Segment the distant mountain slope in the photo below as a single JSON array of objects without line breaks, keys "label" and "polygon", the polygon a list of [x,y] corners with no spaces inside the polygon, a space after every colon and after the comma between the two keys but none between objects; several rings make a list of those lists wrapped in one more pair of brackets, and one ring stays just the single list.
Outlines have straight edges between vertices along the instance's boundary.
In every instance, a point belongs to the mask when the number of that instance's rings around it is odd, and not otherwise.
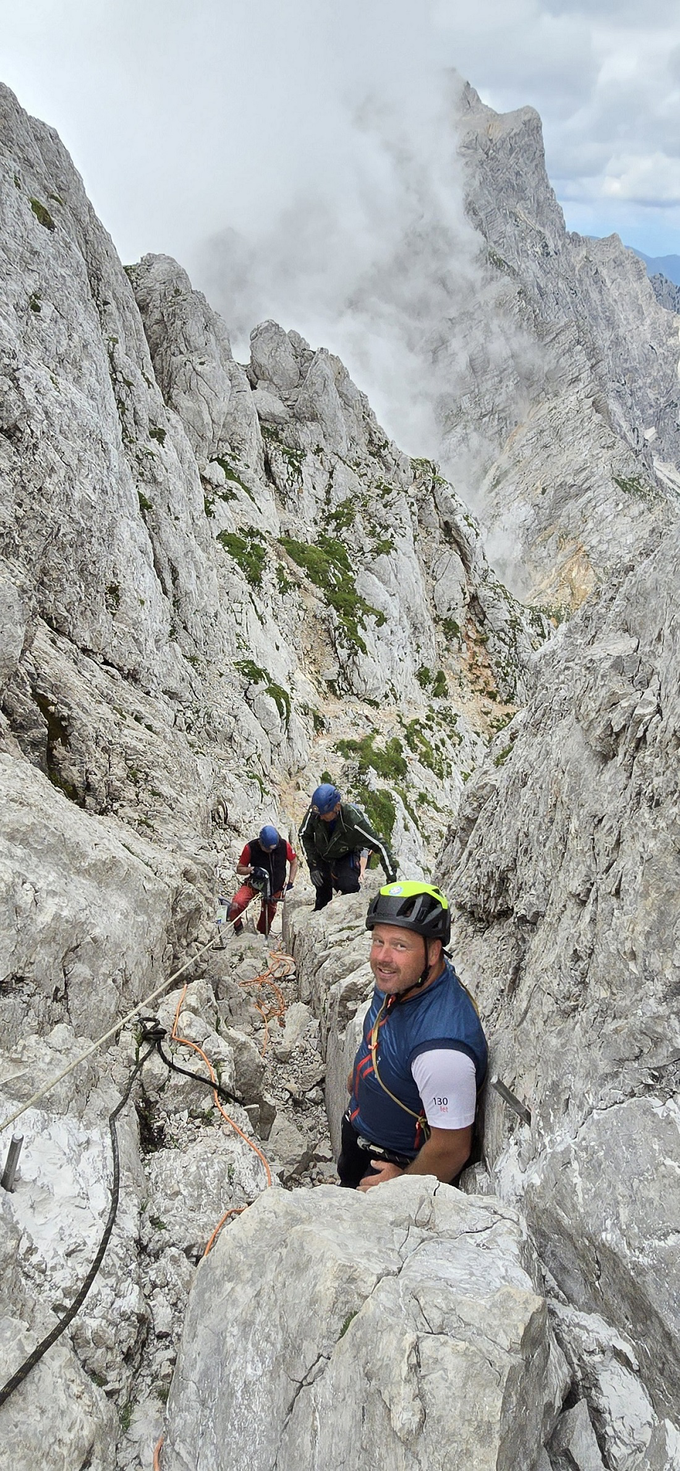
[{"label": "distant mountain slope", "polygon": [[658,257],[651,257],[633,247],[628,247],[645,263],[649,277],[659,274],[664,276],[675,285],[680,286],[680,255],[674,254]]}]

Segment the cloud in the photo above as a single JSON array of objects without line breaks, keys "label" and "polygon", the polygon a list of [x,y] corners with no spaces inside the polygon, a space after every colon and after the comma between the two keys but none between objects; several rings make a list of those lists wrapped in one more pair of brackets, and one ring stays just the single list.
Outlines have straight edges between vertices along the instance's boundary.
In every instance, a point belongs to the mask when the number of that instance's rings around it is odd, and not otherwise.
[{"label": "cloud", "polygon": [[670,158],[663,154],[658,153],[644,158],[626,157],[610,160],[603,182],[604,197],[630,201],[646,206],[651,205],[657,207],[680,205],[680,158]]}]

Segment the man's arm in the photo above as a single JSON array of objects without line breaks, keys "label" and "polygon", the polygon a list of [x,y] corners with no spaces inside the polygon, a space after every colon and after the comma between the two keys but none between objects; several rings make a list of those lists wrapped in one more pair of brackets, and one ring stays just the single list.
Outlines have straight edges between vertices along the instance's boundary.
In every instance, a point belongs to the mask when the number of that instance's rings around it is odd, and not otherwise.
[{"label": "man's arm", "polygon": [[248,843],[243,850],[236,868],[237,875],[242,876],[249,876],[252,872],[252,867],[250,859],[250,847]]},{"label": "man's arm", "polygon": [[471,1151],[476,1102],[476,1076],[473,1060],[457,1048],[435,1047],[416,1055],[410,1068],[420,1094],[431,1135],[415,1158],[403,1172],[397,1166],[372,1159],[373,1168],[380,1172],[363,1180],[361,1188],[366,1188],[402,1173],[419,1174],[433,1174],[442,1181],[449,1182],[456,1177],[467,1161]]},{"label": "man's arm", "polygon": [[313,834],[313,829],[314,825],[313,820],[314,815],[310,806],[304,818],[300,828],[299,835],[309,867],[312,869],[316,867],[318,861]]},{"label": "man's arm", "polygon": [[391,1163],[377,1159],[371,1160],[372,1168],[378,1173],[365,1177],[357,1189],[364,1191],[387,1180],[404,1174],[433,1175],[445,1183],[450,1183],[460,1172],[469,1158],[472,1145],[473,1125],[458,1130],[432,1129],[430,1137],[422,1147],[415,1159],[403,1170]]},{"label": "man's arm", "polygon": [[289,864],[288,887],[290,888],[293,886],[298,869],[299,863],[296,853],[294,854],[292,859]]},{"label": "man's arm", "polygon": [[379,836],[360,809],[354,809],[351,822],[348,826],[351,834],[357,838],[357,850],[367,848],[371,851],[377,853],[388,883],[396,878],[397,869],[391,850],[384,840]]}]

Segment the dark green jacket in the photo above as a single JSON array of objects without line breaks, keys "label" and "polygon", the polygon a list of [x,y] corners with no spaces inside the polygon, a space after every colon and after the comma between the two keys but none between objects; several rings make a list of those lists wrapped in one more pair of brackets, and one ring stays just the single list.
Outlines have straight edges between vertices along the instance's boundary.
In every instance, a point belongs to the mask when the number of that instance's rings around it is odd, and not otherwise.
[{"label": "dark green jacket", "polygon": [[300,838],[311,870],[317,867],[320,861],[332,861],[350,853],[367,849],[378,854],[388,882],[396,878],[396,867],[389,847],[378,835],[359,808],[343,802],[331,832],[328,825],[309,807],[300,829]]}]

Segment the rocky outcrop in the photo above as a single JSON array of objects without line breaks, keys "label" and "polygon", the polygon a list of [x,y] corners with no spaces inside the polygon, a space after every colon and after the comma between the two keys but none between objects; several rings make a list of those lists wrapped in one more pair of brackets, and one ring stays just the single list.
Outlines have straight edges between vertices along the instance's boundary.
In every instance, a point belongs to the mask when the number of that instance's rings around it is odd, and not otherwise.
[{"label": "rocky outcrop", "polygon": [[652,556],[587,606],[538,662],[535,692],[526,709],[497,741],[488,767],[470,785],[460,823],[445,857],[443,875],[456,899],[455,954],[464,978],[472,983],[492,1032],[494,1067],[532,1108],[532,1129],[512,1121],[490,1094],[487,1113],[487,1152],[496,1189],[525,1209],[541,1254],[567,1298],[585,1311],[599,1312],[635,1343],[642,1374],[661,1416],[676,1414],[680,1374],[675,1237],[680,1134],[676,1097],[679,1044],[675,1001],[678,965],[676,907],[678,860],[677,762],[678,614],[675,570],[679,538],[675,529]]},{"label": "rocky outcrop", "polygon": [[680,311],[680,287],[662,274],[655,274],[650,277],[650,283],[657,300],[661,306],[677,315]]},{"label": "rocky outcrop", "polygon": [[[309,1193],[268,1192],[224,1235],[196,1279],[170,1399],[163,1463],[167,1471],[225,1471],[248,1464],[255,1471],[275,1464],[285,1471],[314,1466],[444,1468],[473,1463],[481,1468],[535,1468],[559,1412],[566,1379],[564,1362],[552,1339],[544,1303],[531,1278],[531,1256],[514,1214],[490,1201],[473,1200],[433,1180],[396,1181],[366,1196],[325,1188]],[[298,1292],[302,1272],[306,1291]]]},{"label": "rocky outcrop", "polygon": [[296,961],[301,996],[311,1007],[319,1022],[321,1049],[325,1064],[325,1097],[330,1136],[336,1156],[339,1152],[341,1118],[347,1106],[347,1080],[361,1036],[361,1024],[373,992],[374,982],[368,963],[368,939],[365,926],[367,903],[379,884],[378,875],[369,875],[361,894],[337,898],[320,913],[310,915],[307,906],[299,901],[287,904],[285,920],[286,943]]},{"label": "rocky outcrop", "polygon": [[[470,395],[460,404],[443,395],[444,440],[451,459],[472,448],[486,470],[483,492],[484,517],[491,529],[491,542],[510,564],[515,558],[514,581],[543,603],[574,608],[615,565],[644,543],[651,526],[675,513],[676,490],[668,486],[667,467],[677,466],[680,453],[677,378],[677,324],[656,298],[643,263],[614,236],[594,241],[568,232],[546,173],[540,119],[531,107],[502,115],[483,105],[472,88],[464,86],[457,107],[466,209],[485,246],[484,284],[473,309],[466,311],[463,328],[469,341],[479,340],[482,319],[490,318],[487,358],[474,363]],[[449,348],[454,363],[461,357],[458,331]]]}]

